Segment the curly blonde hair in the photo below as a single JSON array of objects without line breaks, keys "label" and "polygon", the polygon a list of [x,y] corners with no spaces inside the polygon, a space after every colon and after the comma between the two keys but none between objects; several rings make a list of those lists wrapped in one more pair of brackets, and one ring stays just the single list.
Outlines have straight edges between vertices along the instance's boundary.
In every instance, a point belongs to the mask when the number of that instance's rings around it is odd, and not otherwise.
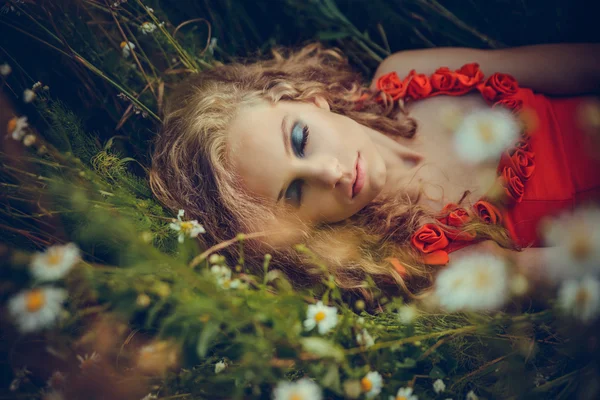
[{"label": "curly blonde hair", "polygon": [[[199,238],[205,246],[212,246],[243,233],[255,232],[276,219],[267,204],[244,193],[227,162],[227,129],[239,110],[258,101],[310,101],[319,95],[329,103],[331,111],[345,116],[389,136],[414,137],[417,123],[405,114],[403,109],[387,95],[371,91],[363,84],[361,75],[353,71],[340,51],[314,43],[295,51],[288,49],[274,49],[272,59],[217,66],[190,77],[173,92],[166,107],[162,130],[156,139],[150,175],[151,188],[159,201],[172,210],[184,209],[189,217],[199,219],[208,232]],[[296,222],[297,242],[303,244],[305,251],[298,251],[290,246],[273,246],[266,240],[245,241],[244,246],[245,267],[258,274],[262,273],[262,256],[267,249],[272,255],[273,264],[285,272],[296,287],[316,285],[328,273],[334,277],[337,285],[346,292],[370,301],[375,298],[366,281],[368,276],[386,292],[415,297],[414,292],[430,288],[436,268],[422,264],[410,244],[410,237],[419,226],[435,217],[419,206],[411,203],[407,196],[400,195],[396,198],[374,202],[347,220],[333,224],[306,226]],[[506,232],[499,227],[488,226],[475,218],[464,229],[477,232],[480,237],[492,238],[505,247],[512,247]],[[238,246],[229,246],[224,253],[235,264],[240,256]],[[402,277],[388,260],[391,256],[399,261],[407,271]],[[376,95],[382,95],[384,102],[374,100]]]}]

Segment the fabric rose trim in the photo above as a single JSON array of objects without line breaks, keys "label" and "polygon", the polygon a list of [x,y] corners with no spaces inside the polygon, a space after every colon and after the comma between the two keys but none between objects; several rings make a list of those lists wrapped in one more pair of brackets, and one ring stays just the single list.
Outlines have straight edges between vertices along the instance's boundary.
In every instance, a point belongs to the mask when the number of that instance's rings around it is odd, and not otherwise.
[{"label": "fabric rose trim", "polygon": [[449,242],[444,232],[437,224],[431,223],[423,225],[412,237],[411,244],[423,253],[431,253],[437,250],[442,250],[448,246]]},{"label": "fabric rose trim", "polygon": [[482,83],[477,86],[478,89],[486,101],[494,103],[500,100],[516,94],[519,90],[519,86],[516,80],[511,75],[500,73],[495,73],[488,78]]},{"label": "fabric rose trim", "polygon": [[405,83],[407,80],[401,81],[396,72],[391,72],[391,73],[381,76],[377,81],[376,85],[377,89],[390,95],[391,95],[393,100],[396,101],[406,95],[407,87]]},{"label": "fabric rose trim", "polygon": [[502,215],[500,211],[497,207],[490,203],[486,201],[481,200],[472,205],[477,214],[485,223],[492,224],[502,224]]},{"label": "fabric rose trim", "polygon": [[409,74],[407,78],[407,96],[415,100],[421,99],[426,97],[431,94],[432,90],[432,86],[429,78],[424,74],[417,74],[413,69]]}]

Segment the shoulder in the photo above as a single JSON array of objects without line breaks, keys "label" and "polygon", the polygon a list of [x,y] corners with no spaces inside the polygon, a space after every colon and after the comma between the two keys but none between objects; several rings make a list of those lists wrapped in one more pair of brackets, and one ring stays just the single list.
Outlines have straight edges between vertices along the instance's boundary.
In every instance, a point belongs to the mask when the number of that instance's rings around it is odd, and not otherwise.
[{"label": "shoulder", "polygon": [[484,63],[490,55],[491,50],[465,48],[459,47],[443,47],[441,48],[435,48],[412,50],[407,50],[394,53],[384,59],[378,67],[370,85],[371,89],[375,89],[377,79],[382,76],[395,71],[402,78],[407,75],[413,70],[420,74],[431,75],[440,67],[447,67],[452,70],[457,69],[467,63],[471,62]]}]

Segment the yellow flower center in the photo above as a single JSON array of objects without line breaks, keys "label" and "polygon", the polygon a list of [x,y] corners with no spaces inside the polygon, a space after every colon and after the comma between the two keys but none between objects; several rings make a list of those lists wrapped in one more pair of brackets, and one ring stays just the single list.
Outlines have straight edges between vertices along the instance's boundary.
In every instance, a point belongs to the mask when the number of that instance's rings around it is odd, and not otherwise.
[{"label": "yellow flower center", "polygon": [[480,271],[477,275],[476,280],[476,286],[479,288],[485,288],[490,286],[491,280],[489,274],[485,273],[484,271]]},{"label": "yellow flower center", "polygon": [[62,257],[63,255],[61,251],[51,251],[47,258],[47,262],[49,266],[56,266],[62,261]]},{"label": "yellow flower center", "polygon": [[231,280],[227,280],[223,282],[223,287],[225,288],[229,288],[231,284]]},{"label": "yellow flower center", "polygon": [[578,261],[583,261],[589,257],[592,251],[592,245],[590,240],[588,236],[583,232],[578,232],[573,239],[572,244],[570,251],[574,259]]},{"label": "yellow flower center", "polygon": [[577,294],[576,297],[576,303],[581,307],[586,305],[589,300],[590,296],[587,290],[583,289],[580,289]]},{"label": "yellow flower center", "polygon": [[361,387],[364,392],[371,390],[373,385],[372,386],[372,382],[367,377],[363,377],[361,381]]},{"label": "yellow flower center", "polygon": [[123,41],[120,43],[120,47],[123,49],[126,45],[127,47],[127,42]]},{"label": "yellow flower center", "polygon": [[299,395],[295,393],[293,394],[289,397],[289,400],[302,400],[302,397]]},{"label": "yellow flower center", "polygon": [[322,311],[320,311],[315,315],[314,319],[318,322],[320,322],[325,319],[326,314]]},{"label": "yellow flower center", "polygon": [[7,129],[8,133],[11,133],[16,129],[17,125],[17,119],[18,118],[14,117],[10,119],[7,124]]},{"label": "yellow flower center", "polygon": [[397,396],[395,400],[406,400],[408,399],[404,396]]},{"label": "yellow flower center", "polygon": [[192,230],[193,226],[193,225],[191,222],[187,221],[185,222],[181,222],[180,225],[182,231],[186,233],[190,232]]},{"label": "yellow flower center", "polygon": [[493,130],[490,123],[484,122],[483,122],[479,124],[479,133],[481,138],[483,142],[488,143],[494,142],[493,141],[494,136],[493,134]]},{"label": "yellow flower center", "polygon": [[42,308],[45,303],[45,296],[43,292],[39,289],[32,289],[26,296],[26,307],[27,311],[31,312],[35,312]]}]

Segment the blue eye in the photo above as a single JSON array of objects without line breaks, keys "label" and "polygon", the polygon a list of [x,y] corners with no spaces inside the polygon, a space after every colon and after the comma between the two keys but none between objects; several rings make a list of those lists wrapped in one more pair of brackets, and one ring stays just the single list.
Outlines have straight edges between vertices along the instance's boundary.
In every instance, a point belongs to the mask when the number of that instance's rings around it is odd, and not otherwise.
[{"label": "blue eye", "polygon": [[304,157],[304,152],[309,135],[309,129],[307,125],[302,126],[296,122],[292,127],[291,138],[291,142],[294,153],[299,157]]},{"label": "blue eye", "polygon": [[302,196],[302,187],[303,183],[302,180],[294,180],[288,187],[285,193],[285,198],[290,202],[296,206],[296,207],[300,205],[301,200]]}]

